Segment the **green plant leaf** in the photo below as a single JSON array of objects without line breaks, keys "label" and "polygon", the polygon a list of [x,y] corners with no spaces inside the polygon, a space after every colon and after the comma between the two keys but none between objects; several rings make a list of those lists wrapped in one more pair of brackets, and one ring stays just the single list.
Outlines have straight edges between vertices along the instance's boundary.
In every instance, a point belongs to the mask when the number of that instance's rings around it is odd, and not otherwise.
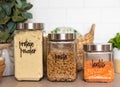
[{"label": "green plant leaf", "polygon": [[6,42],[6,41],[9,36],[9,32],[7,31],[3,32],[0,32],[0,42]]},{"label": "green plant leaf", "polygon": [[21,12],[25,12],[26,10],[22,8],[20,8],[18,4],[15,4],[15,10],[19,11],[21,14]]},{"label": "green plant leaf", "polygon": [[22,12],[16,8],[12,10],[14,11],[13,12],[14,16],[20,16],[18,15]]},{"label": "green plant leaf", "polygon": [[15,6],[15,0],[10,0],[12,1],[8,3],[12,9],[13,6]]},{"label": "green plant leaf", "polygon": [[0,19],[0,24],[5,24],[11,19],[9,18],[11,17],[8,16],[4,17],[1,21]]},{"label": "green plant leaf", "polygon": [[20,8],[22,7],[22,1],[20,0],[16,0],[16,1]]},{"label": "green plant leaf", "polygon": [[2,7],[8,16],[9,15],[11,14],[11,7],[9,3],[4,3],[3,2]]},{"label": "green plant leaf", "polygon": [[0,8],[0,20],[4,18],[6,16],[5,12],[1,6]]},{"label": "green plant leaf", "polygon": [[2,2],[2,0],[0,0],[0,5]]},{"label": "green plant leaf", "polygon": [[23,2],[27,2],[27,0],[20,0]]},{"label": "green plant leaf", "polygon": [[0,42],[2,39],[2,43],[3,42],[10,40],[10,38],[13,38],[12,33],[15,29],[16,27],[16,23],[23,22],[25,22],[27,19],[32,18],[32,14],[28,13],[27,14],[27,10],[31,9],[33,6],[32,4],[28,3],[27,4],[27,0],[0,0]]},{"label": "green plant leaf", "polygon": [[28,10],[32,8],[34,6],[32,4],[28,3],[23,3],[22,8],[23,9]]},{"label": "green plant leaf", "polygon": [[28,12],[24,12],[23,14],[22,12],[22,16],[26,19],[31,19],[32,18],[32,14]]},{"label": "green plant leaf", "polygon": [[9,33],[15,32],[14,31],[16,28],[16,23],[11,21],[9,22],[8,22],[7,26]]},{"label": "green plant leaf", "polygon": [[118,48],[120,51],[120,33],[117,33],[115,37],[110,39],[110,40],[107,42],[112,43],[113,48]]},{"label": "green plant leaf", "polygon": [[4,26],[2,25],[0,25],[0,30],[1,32],[4,28]]},{"label": "green plant leaf", "polygon": [[12,18],[13,22],[20,22],[25,20],[25,18],[21,16],[13,16]]}]

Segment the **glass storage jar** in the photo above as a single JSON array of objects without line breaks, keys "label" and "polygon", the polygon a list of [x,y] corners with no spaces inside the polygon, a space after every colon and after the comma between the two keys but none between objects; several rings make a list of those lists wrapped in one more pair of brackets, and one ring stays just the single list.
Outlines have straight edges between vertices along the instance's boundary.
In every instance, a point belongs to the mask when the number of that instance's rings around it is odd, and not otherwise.
[{"label": "glass storage jar", "polygon": [[15,33],[14,40],[14,49],[15,65],[15,76],[17,80],[29,80],[33,81],[32,80],[36,81],[40,80],[43,76],[43,50],[42,52],[43,48],[43,44],[42,46],[43,40],[42,34],[43,28],[43,23],[20,23],[17,25],[17,29]]},{"label": "glass storage jar", "polygon": [[72,81],[76,79],[76,53],[75,38],[74,34],[70,33],[65,33],[67,34],[48,34],[48,40],[49,38],[48,45],[49,43],[48,47],[49,45],[48,49],[47,64],[47,76],[50,81]]},{"label": "glass storage jar", "polygon": [[112,45],[107,43],[105,44],[85,44],[84,47],[84,80],[88,82],[110,82],[114,79],[114,75],[113,60]]}]

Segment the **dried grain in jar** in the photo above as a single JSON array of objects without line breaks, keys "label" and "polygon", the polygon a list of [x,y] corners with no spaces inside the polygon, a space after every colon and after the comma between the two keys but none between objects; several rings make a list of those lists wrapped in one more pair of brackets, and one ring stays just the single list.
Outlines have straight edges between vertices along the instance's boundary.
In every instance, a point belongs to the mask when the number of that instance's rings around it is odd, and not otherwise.
[{"label": "dried grain in jar", "polygon": [[50,81],[72,81],[76,79],[76,53],[75,55],[76,51],[75,40],[74,34],[69,33],[67,34],[50,34],[48,35],[49,39],[49,40],[48,44],[49,42],[47,61],[47,76]]}]

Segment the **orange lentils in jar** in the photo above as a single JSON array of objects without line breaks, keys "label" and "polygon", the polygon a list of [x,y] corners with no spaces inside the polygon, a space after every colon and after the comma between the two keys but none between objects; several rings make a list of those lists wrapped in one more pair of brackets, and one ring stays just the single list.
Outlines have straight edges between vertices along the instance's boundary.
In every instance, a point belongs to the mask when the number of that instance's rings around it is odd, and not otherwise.
[{"label": "orange lentils in jar", "polygon": [[85,44],[84,47],[84,80],[88,82],[112,82],[114,78],[114,70],[113,65],[112,48],[111,44]]}]

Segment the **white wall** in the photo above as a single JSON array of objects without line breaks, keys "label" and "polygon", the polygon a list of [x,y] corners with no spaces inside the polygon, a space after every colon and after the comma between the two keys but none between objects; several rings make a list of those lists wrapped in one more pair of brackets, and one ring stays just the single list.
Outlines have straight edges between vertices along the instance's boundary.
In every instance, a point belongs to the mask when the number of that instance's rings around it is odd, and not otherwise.
[{"label": "white wall", "polygon": [[28,0],[35,6],[29,11],[33,13],[33,19],[28,21],[33,22],[41,22],[45,23],[45,30],[48,32],[53,29],[57,27],[66,26],[72,27],[76,29],[82,33],[83,34],[87,33],[89,30],[92,24],[95,23],[96,25],[95,35],[95,39],[94,42],[106,42],[118,32],[120,32],[120,0]]}]

